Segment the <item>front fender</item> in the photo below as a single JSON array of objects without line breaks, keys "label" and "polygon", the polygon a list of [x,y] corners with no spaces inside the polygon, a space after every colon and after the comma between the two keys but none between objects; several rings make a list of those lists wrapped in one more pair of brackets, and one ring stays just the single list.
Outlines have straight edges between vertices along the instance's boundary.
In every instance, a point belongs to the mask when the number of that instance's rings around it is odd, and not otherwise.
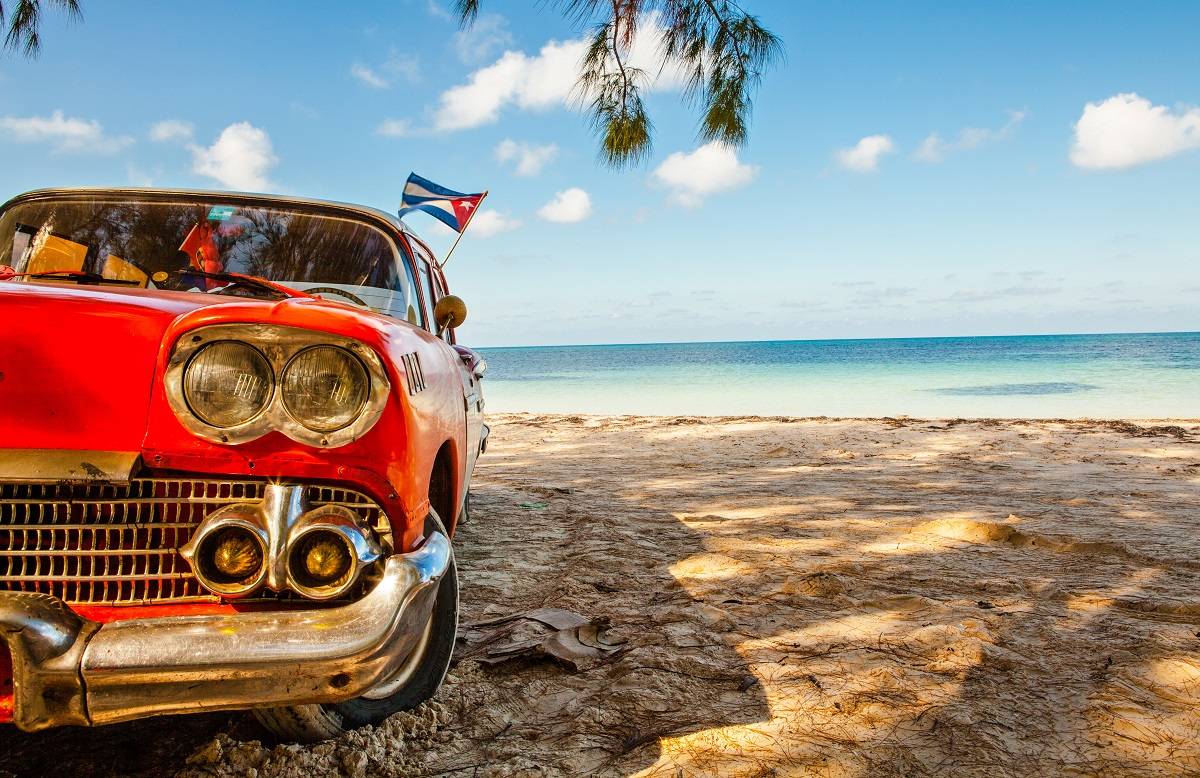
[{"label": "front fender", "polygon": [[[278,302],[244,301],[199,309],[178,317],[165,332],[160,349],[142,451],[144,462],[152,468],[219,474],[332,481],[355,484],[379,502],[387,512],[404,549],[411,549],[422,535],[424,517],[428,512],[429,478],[438,451],[448,442],[454,472],[461,475],[465,424],[462,387],[451,348],[422,329],[374,313],[318,299],[291,299]],[[193,435],[182,425],[168,403],[162,377],[174,343],[199,327],[233,323],[294,327],[357,339],[380,355],[392,387],[385,410],[373,427],[358,439],[336,448],[319,448],[295,442],[275,430],[253,441],[234,445],[214,443]]]}]

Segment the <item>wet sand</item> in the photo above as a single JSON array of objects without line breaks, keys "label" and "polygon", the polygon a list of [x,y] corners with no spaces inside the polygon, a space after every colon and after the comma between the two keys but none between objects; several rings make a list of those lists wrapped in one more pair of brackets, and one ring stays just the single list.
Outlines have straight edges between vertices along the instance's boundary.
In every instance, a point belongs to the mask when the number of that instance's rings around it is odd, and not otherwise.
[{"label": "wet sand", "polygon": [[547,659],[519,659],[489,667],[467,658],[455,666],[435,702],[376,727],[318,747],[262,743],[263,733],[236,716],[218,715],[139,722],[99,730],[0,735],[0,773],[213,775],[520,775],[769,776],[1197,774],[1200,763],[1200,422],[950,421],[562,416],[493,415],[492,447],[480,462],[470,520],[456,536],[465,624],[550,606],[609,620],[608,638],[625,646],[614,659],[577,672]]}]

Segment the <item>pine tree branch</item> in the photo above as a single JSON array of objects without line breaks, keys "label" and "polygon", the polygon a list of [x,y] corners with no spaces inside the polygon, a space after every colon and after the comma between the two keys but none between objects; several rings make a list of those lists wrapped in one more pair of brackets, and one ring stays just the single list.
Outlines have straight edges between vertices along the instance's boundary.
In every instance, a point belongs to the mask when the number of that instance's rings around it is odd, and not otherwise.
[{"label": "pine tree branch", "polygon": [[[543,0],[558,7],[566,16],[580,22],[605,15],[608,20],[598,25],[583,60],[576,90],[588,103],[591,123],[601,139],[601,159],[615,168],[645,158],[649,152],[652,139],[650,122],[640,96],[638,81],[645,77],[641,71],[630,67],[629,54],[636,40],[638,23],[646,13],[659,13],[667,25],[658,73],[669,66],[685,68],[684,97],[699,103],[701,114],[698,136],[705,141],[717,141],[737,146],[746,143],[754,93],[765,70],[781,55],[782,44],[735,0]],[[477,17],[482,0],[456,0],[461,22],[467,27]]]},{"label": "pine tree branch", "polygon": [[[40,50],[41,43],[40,32],[42,0],[16,0],[16,6],[11,15],[11,20],[3,44],[4,49],[21,49],[23,55],[28,58],[35,58]],[[83,18],[78,0],[46,0],[49,4],[65,11],[69,19],[73,21]],[[2,1],[0,1],[0,27],[5,22],[6,12]]]}]

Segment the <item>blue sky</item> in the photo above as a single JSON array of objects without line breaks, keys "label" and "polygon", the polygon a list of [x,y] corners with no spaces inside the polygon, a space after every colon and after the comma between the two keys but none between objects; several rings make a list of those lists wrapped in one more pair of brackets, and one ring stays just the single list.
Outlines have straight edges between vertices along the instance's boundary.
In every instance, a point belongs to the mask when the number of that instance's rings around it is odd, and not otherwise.
[{"label": "blue sky", "polygon": [[[410,170],[463,191],[490,190],[491,196],[448,267],[451,286],[472,309],[461,339],[479,345],[997,334],[1200,329],[1200,46],[1200,3],[744,2],[786,42],[787,60],[767,75],[758,97],[750,142],[744,149],[700,148],[693,115],[666,74],[647,98],[657,132],[653,156],[643,167],[617,172],[600,167],[584,116],[564,101],[580,30],[539,2],[489,2],[475,32],[461,36],[444,0],[333,4],[85,2],[83,23],[69,24],[49,12],[40,58],[0,57],[0,196],[48,185],[142,184],[271,190],[360,202],[393,211]],[[450,242],[424,214],[409,221],[439,246]]]}]

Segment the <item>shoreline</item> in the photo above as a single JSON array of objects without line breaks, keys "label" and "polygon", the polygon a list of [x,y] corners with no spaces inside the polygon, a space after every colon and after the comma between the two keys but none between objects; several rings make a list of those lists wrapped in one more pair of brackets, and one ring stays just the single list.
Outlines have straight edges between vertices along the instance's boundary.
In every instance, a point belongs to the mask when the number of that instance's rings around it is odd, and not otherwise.
[{"label": "shoreline", "polygon": [[962,335],[892,336],[837,338],[804,338],[677,341],[603,343],[587,343],[524,345],[478,346],[480,353],[492,350],[549,349],[584,349],[618,347],[712,345],[794,344],[849,343],[884,341],[918,341],[941,340],[948,341],[986,339],[1071,338],[1136,336],[1200,336],[1200,330],[1169,330],[1165,331],[1139,331],[1046,333]]},{"label": "shoreline", "polygon": [[552,347],[511,350],[480,350],[490,366],[484,380],[485,398],[491,410],[572,413],[582,411],[607,414],[732,416],[737,415],[873,418],[902,415],[915,418],[975,418],[1166,419],[1200,418],[1200,333],[1151,335],[1061,336],[982,338],[880,339],[857,341],[766,341],[652,346]]},{"label": "shoreline", "polygon": [[854,416],[813,415],[803,416],[760,414],[659,414],[545,411],[490,411],[485,409],[485,420],[494,417],[536,417],[598,419],[635,419],[658,420],[668,419],[683,420],[694,419],[705,422],[764,421],[789,423],[830,421],[835,422],[927,423],[964,424],[968,423],[997,424],[1024,424],[1039,423],[1073,425],[1078,424],[1104,425],[1151,424],[1149,428],[1185,425],[1200,425],[1200,417],[1144,417],[1130,416],[1108,417],[1048,417],[1026,416],[1022,417],[984,416],[976,417],[964,415],[939,417],[933,416],[883,415]]}]

